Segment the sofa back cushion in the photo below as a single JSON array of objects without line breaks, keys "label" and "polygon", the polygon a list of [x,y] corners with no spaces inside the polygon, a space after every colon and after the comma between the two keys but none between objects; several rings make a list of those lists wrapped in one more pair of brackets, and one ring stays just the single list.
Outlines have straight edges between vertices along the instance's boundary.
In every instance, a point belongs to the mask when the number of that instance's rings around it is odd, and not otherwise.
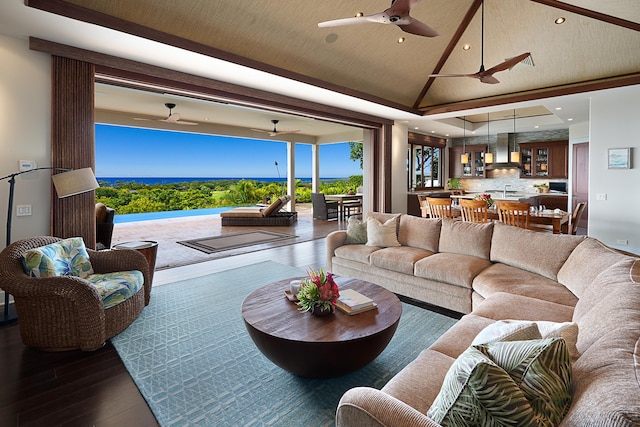
[{"label": "sofa back cushion", "polygon": [[558,272],[558,282],[563,285],[579,298],[581,298],[586,289],[591,285],[596,276],[609,267],[622,260],[631,258],[614,251],[596,239],[588,238],[576,247]]},{"label": "sofa back cushion", "polygon": [[400,221],[398,235],[398,240],[401,245],[406,246],[414,247],[427,250],[433,252],[438,252],[441,230],[442,219],[436,218],[424,218],[405,214],[400,217]]},{"label": "sofa back cushion", "polygon": [[584,240],[585,236],[561,235],[531,231],[499,223],[495,223],[492,237],[490,258],[492,262],[499,262],[544,276],[556,281],[558,272],[576,246]]},{"label": "sofa back cushion", "polygon": [[444,218],[442,224],[439,245],[439,252],[454,253],[465,255],[473,256],[485,259],[489,259],[491,250],[491,240],[494,226],[493,223],[481,224]]},{"label": "sofa back cushion", "polygon": [[75,237],[66,239],[47,245],[29,250],[22,255],[22,261],[23,267],[26,273],[33,277],[75,276],[85,278],[93,273],[93,269],[90,262],[87,250],[81,237]]},{"label": "sofa back cushion", "polygon": [[581,354],[574,364],[574,393],[572,407],[566,418],[566,425],[630,426],[640,425],[640,354],[640,259],[629,259],[621,261],[602,272],[584,292],[575,308],[573,320],[579,325],[577,348]]}]

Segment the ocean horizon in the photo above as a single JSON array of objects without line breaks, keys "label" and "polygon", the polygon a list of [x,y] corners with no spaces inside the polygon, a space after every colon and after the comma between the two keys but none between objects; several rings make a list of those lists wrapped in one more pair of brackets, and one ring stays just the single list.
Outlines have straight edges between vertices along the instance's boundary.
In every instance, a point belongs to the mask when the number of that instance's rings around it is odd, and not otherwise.
[{"label": "ocean horizon", "polygon": [[[171,184],[187,182],[229,181],[250,180],[260,182],[286,182],[288,178],[284,177],[280,178],[276,177],[253,177],[249,178],[229,177],[97,177],[97,180],[105,183],[109,185],[114,185],[118,183],[124,183],[133,182],[141,184]],[[331,181],[348,180],[348,177],[338,178],[340,177],[333,177],[327,178],[321,177],[320,181]],[[295,178],[305,182],[310,182],[312,181],[311,177],[305,177],[301,178]]]}]

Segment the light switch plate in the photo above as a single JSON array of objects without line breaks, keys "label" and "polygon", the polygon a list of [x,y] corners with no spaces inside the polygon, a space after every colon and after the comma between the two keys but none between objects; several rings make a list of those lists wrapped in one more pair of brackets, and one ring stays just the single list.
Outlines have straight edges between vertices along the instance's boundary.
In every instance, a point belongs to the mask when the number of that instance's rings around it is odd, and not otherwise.
[{"label": "light switch plate", "polygon": [[37,165],[35,161],[29,160],[19,160],[19,170],[22,172],[30,170],[37,168]]},{"label": "light switch plate", "polygon": [[606,201],[607,199],[607,194],[605,193],[600,193],[596,194],[596,200],[601,201]]},{"label": "light switch plate", "polygon": [[32,206],[30,205],[17,205],[16,208],[16,216],[28,216],[32,215]]}]

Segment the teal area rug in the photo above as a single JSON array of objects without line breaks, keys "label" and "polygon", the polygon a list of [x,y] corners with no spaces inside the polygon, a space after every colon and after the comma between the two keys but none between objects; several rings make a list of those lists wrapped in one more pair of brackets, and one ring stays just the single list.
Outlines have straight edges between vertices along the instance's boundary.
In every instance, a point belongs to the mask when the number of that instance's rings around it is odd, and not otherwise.
[{"label": "teal area rug", "polygon": [[133,324],[112,341],[124,363],[161,426],[332,426],[338,401],[345,391],[356,386],[382,387],[398,372],[457,321],[448,317],[403,303],[403,313],[396,334],[385,351],[369,365],[355,372],[338,378],[322,380],[299,378],[275,366],[256,348],[247,333],[241,315],[241,305],[244,297],[257,287],[289,277],[306,275],[304,271],[268,261],[154,288],[150,304]]}]

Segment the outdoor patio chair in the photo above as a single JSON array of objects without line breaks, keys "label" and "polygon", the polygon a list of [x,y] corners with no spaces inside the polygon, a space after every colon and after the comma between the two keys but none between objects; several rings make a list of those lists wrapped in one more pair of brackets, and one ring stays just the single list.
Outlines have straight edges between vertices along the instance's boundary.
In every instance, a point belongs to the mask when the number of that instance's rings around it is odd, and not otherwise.
[{"label": "outdoor patio chair", "polygon": [[339,201],[326,201],[324,193],[312,193],[312,200],[313,218],[316,219],[323,220],[338,219],[339,211]]},{"label": "outdoor patio chair", "polygon": [[222,221],[222,226],[286,226],[293,225],[297,220],[297,212],[292,212],[280,211],[291,200],[291,196],[287,195],[278,198],[267,207],[239,207],[220,213]]}]

